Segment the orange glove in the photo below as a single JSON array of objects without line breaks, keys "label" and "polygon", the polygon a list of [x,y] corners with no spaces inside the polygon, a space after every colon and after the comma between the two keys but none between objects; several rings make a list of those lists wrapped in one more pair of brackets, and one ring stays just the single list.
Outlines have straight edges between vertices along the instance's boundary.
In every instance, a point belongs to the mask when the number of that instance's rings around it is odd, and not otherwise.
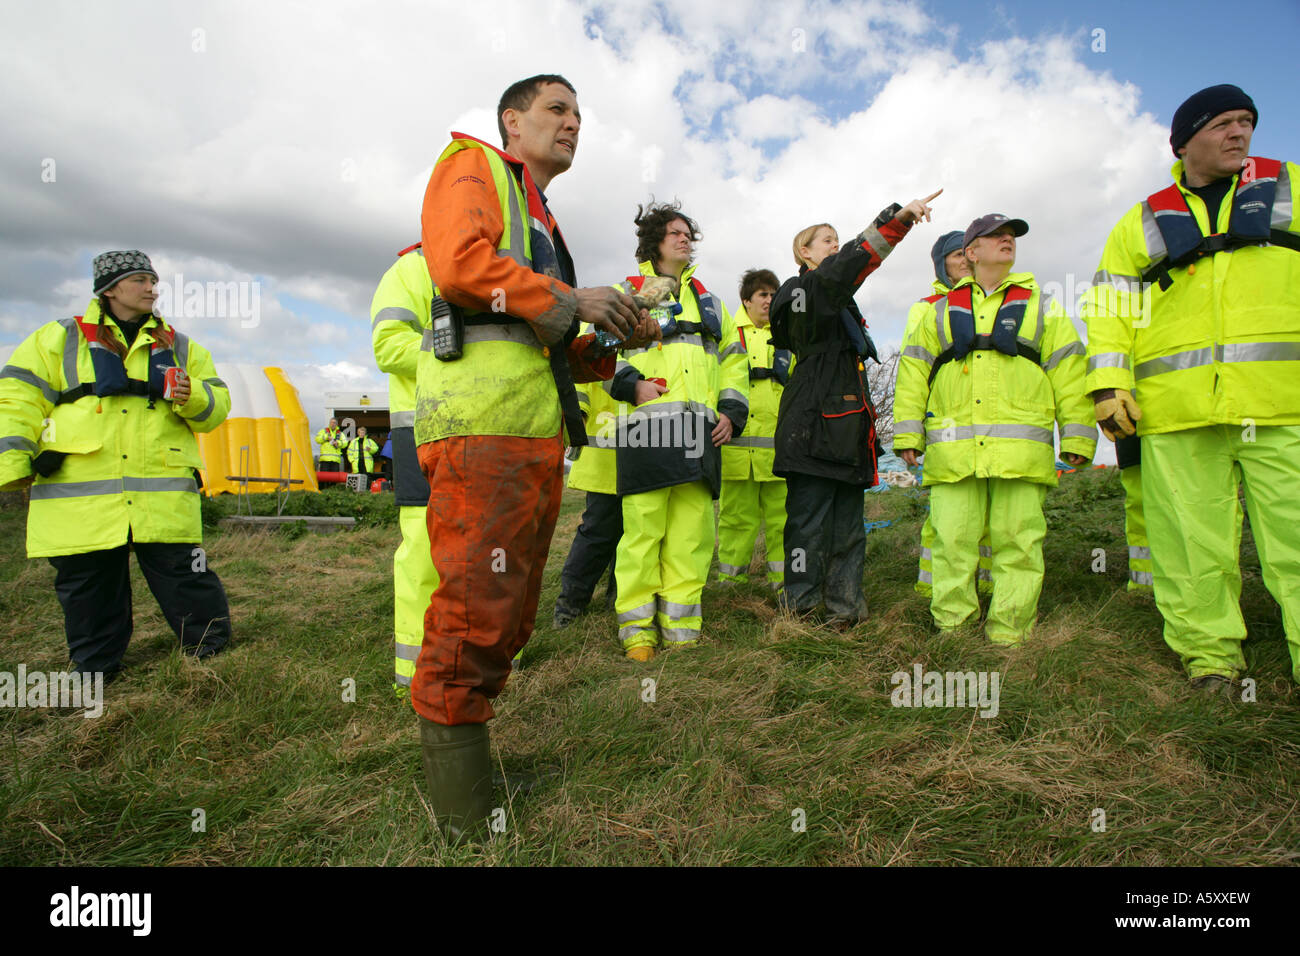
[{"label": "orange glove", "polygon": [[1095,399],[1095,417],[1103,433],[1113,441],[1136,434],[1136,421],[1141,420],[1142,414],[1129,390],[1115,389],[1099,392]]}]

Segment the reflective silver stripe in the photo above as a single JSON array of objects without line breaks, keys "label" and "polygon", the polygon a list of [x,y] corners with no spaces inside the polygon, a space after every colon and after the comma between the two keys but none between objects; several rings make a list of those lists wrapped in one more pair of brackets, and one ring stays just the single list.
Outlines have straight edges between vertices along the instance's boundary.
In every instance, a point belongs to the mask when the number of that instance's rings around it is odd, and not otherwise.
[{"label": "reflective silver stripe", "polygon": [[912,345],[903,349],[902,355],[922,361],[928,366],[932,365],[936,357],[928,350],[921,346],[917,345]]},{"label": "reflective silver stripe", "polygon": [[746,395],[735,389],[729,388],[723,388],[719,394],[719,402],[726,400],[732,400],[744,405],[748,408],[748,399]]},{"label": "reflective silver stripe", "polygon": [[1045,295],[1041,290],[1037,290],[1035,299],[1036,299],[1035,333],[1031,341],[1032,348],[1036,351],[1040,351],[1041,342],[1044,332],[1044,324],[1043,320]]},{"label": "reflective silver stripe", "polygon": [[993,553],[991,546],[979,545],[978,550],[980,556],[991,558]]},{"label": "reflective silver stripe", "polygon": [[767,568],[770,573],[784,573],[784,561],[767,561]]},{"label": "reflective silver stripe", "polygon": [[871,224],[859,236],[860,240],[866,242],[882,261],[889,254],[892,248],[875,226]]},{"label": "reflective silver stripe", "polygon": [[912,433],[920,434],[923,430],[923,423],[919,420],[902,420],[894,422],[894,428],[895,434]]},{"label": "reflective silver stripe", "polygon": [[31,487],[31,499],[46,499],[93,496],[131,492],[186,492],[198,494],[198,486],[192,478],[175,477],[165,478],[144,478],[127,477],[119,479],[106,479],[76,482],[38,483]]},{"label": "reflective silver stripe", "polygon": [[127,476],[122,479],[123,490],[128,491],[153,492],[183,492],[198,493],[198,486],[192,478],[184,477],[155,478],[147,479]]},{"label": "reflective silver stripe", "polygon": [[1049,371],[1056,367],[1063,359],[1071,355],[1085,355],[1085,349],[1081,342],[1075,341],[1060,348],[1051,354],[1043,365],[1044,371]]},{"label": "reflective silver stripe", "polygon": [[700,636],[700,629],[696,628],[679,627],[677,628],[661,628],[660,630],[665,643],[676,644],[691,643],[699,640]]},{"label": "reflective silver stripe", "polygon": [[736,447],[745,447],[767,449],[774,449],[774,437],[750,436],[741,436],[731,440],[730,444]]},{"label": "reflective silver stripe", "polygon": [[1276,182],[1275,195],[1272,209],[1271,222],[1271,228],[1288,231],[1293,217],[1293,206],[1288,163],[1282,161]]},{"label": "reflective silver stripe", "polygon": [[30,455],[35,455],[38,447],[36,443],[26,437],[20,436],[6,436],[0,438],[0,453],[13,450],[22,450],[27,451]]},{"label": "reflective silver stripe", "polygon": [[932,560],[932,552],[931,548],[921,547],[920,558],[923,560]]},{"label": "reflective silver stripe", "polygon": [[422,334],[420,349],[423,352],[428,352],[433,350],[434,345],[434,341],[432,329],[425,329]]},{"label": "reflective silver stripe", "polygon": [[1106,270],[1099,270],[1094,274],[1093,283],[1095,287],[1105,285],[1112,286],[1121,291],[1134,292],[1134,286],[1140,282],[1140,277],[1113,273]]},{"label": "reflective silver stripe", "polygon": [[[689,345],[703,348],[706,353],[718,358],[717,344],[711,336],[703,336],[697,333],[688,333],[684,332],[673,336],[667,341],[662,344],[666,346],[681,345]],[[624,356],[633,356],[649,350],[648,348],[624,350]]]},{"label": "reflective silver stripe", "polygon": [[390,321],[399,322],[409,327],[418,334],[422,334],[424,330],[415,313],[410,310],[399,307],[385,307],[376,314],[372,321],[372,333],[381,322]]},{"label": "reflective silver stripe", "polygon": [[1151,552],[1149,547],[1128,546],[1128,555],[1130,560],[1151,560]]},{"label": "reflective silver stripe", "polygon": [[579,405],[589,407],[591,403],[590,395],[585,391],[578,391],[576,394]]},{"label": "reflective silver stripe", "polygon": [[412,682],[412,676],[395,673],[394,676],[394,683],[401,686],[410,686]]},{"label": "reflective silver stripe", "polygon": [[1139,585],[1153,587],[1153,572],[1139,572],[1129,571],[1129,577],[1131,581]]},{"label": "reflective silver stripe", "polygon": [[404,411],[395,411],[390,413],[390,428],[413,427],[415,422],[415,410],[406,410]]},{"label": "reflective silver stripe", "polygon": [[923,569],[918,571],[918,581],[923,583],[932,584],[932,572]]},{"label": "reflective silver stripe", "polygon": [[651,601],[641,606],[625,612],[620,612],[617,616],[617,623],[621,625],[635,622],[652,620],[656,607],[655,601]]},{"label": "reflective silver stripe", "polygon": [[1234,343],[1223,345],[1218,356],[1219,360],[1225,362],[1283,361],[1300,361],[1300,342],[1274,342],[1272,343]]},{"label": "reflective silver stripe", "polygon": [[940,353],[947,351],[951,344],[946,331],[947,304],[945,300],[941,300],[935,303],[936,306],[943,305],[944,307],[940,308],[936,308],[936,327],[938,338],[940,345]]},{"label": "reflective silver stripe", "polygon": [[27,369],[12,365],[6,365],[0,371],[0,379],[11,378],[21,381],[40,390],[44,398],[51,403],[57,402],[60,394],[49,382]]},{"label": "reflective silver stripe", "polygon": [[1153,266],[1160,260],[1167,257],[1167,248],[1153,214],[1148,201],[1144,200],[1141,204],[1142,225],[1147,252]]},{"label": "reflective silver stripe", "polygon": [[1138,364],[1134,369],[1134,377],[1139,380],[1158,374],[1212,364],[1213,352],[1210,347],[1186,351],[1149,360]]},{"label": "reflective silver stripe", "polygon": [[1098,353],[1088,358],[1087,363],[1087,372],[1091,373],[1101,368],[1120,368],[1131,369],[1130,357],[1127,353]]},{"label": "reflective silver stripe", "polygon": [[543,347],[529,323],[497,323],[482,325],[466,325],[464,332],[464,341],[466,345],[485,342],[510,342],[531,347],[540,351]]},{"label": "reflective silver stripe", "polygon": [[[1021,439],[1040,442],[1050,445],[1054,444],[1052,430],[1035,426],[1023,425],[982,424],[973,426],[959,426],[947,429],[937,424],[930,432],[926,439],[930,445],[947,442],[971,439],[977,436],[984,437]],[[941,437],[928,437],[937,435]]]},{"label": "reflective silver stripe", "polygon": [[702,604],[691,605],[681,604],[657,597],[658,611],[674,620],[689,617],[702,617]]},{"label": "reflective silver stripe", "polygon": [[992,581],[991,570],[986,568],[977,568],[977,580]]},{"label": "reflective silver stripe", "polygon": [[215,409],[215,398],[212,387],[208,380],[203,380],[202,383],[208,402],[207,407],[200,413],[189,420],[192,422],[201,422],[209,418]]},{"label": "reflective silver stripe", "polygon": [[204,380],[214,386],[228,389],[228,385],[222,379],[215,377]]},{"label": "reflective silver stripe", "polygon": [[1066,424],[1061,429],[1061,435],[1063,439],[1070,438],[1081,438],[1091,440],[1096,440],[1097,436],[1097,430],[1095,425]]},{"label": "reflective silver stripe", "polygon": [[725,358],[731,355],[748,355],[746,350],[738,341],[732,343],[721,351],[720,357]]},{"label": "reflective silver stripe", "polygon": [[64,388],[70,390],[76,387],[80,384],[77,368],[77,357],[81,334],[75,319],[70,318],[59,322],[67,329],[63,354]]},{"label": "reflective silver stripe", "polygon": [[620,418],[634,424],[638,418],[644,419],[668,417],[673,415],[690,414],[703,415],[711,420],[715,419],[715,412],[707,406],[697,402],[689,402],[673,401],[647,403],[636,407]]},{"label": "reflective silver stripe", "polygon": [[739,566],[727,564],[719,562],[719,573],[731,576],[739,576],[744,573],[746,569],[744,569]]},{"label": "reflective silver stripe", "polygon": [[656,629],[651,626],[644,624],[637,624],[619,628],[618,639],[624,641],[647,633],[657,637]]},{"label": "reflective silver stripe", "polygon": [[173,353],[177,365],[182,368],[188,368],[188,363],[190,343],[188,336],[181,332],[173,330],[174,334]]},{"label": "reflective silver stripe", "polygon": [[421,650],[422,644],[408,645],[396,640],[394,642],[395,658],[410,661],[417,661]]},{"label": "reflective silver stripe", "polygon": [[618,447],[617,434],[607,435],[603,435],[599,430],[594,433],[589,432],[587,436],[589,444],[595,447],[605,449],[615,449]]},{"label": "reflective silver stripe", "polygon": [[[507,191],[510,223],[510,238],[508,248],[504,250],[498,249],[496,255],[511,258],[520,265],[532,269],[526,253],[528,245],[523,212],[520,207],[520,197],[521,187],[512,170],[502,162],[503,173],[509,187]],[[494,155],[484,150],[485,155],[490,156],[489,163],[493,164]]]}]

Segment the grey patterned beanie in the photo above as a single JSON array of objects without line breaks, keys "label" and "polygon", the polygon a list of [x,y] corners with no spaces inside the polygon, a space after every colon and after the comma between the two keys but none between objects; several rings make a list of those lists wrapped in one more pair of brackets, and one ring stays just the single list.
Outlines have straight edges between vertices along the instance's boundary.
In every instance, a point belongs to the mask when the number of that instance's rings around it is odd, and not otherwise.
[{"label": "grey patterned beanie", "polygon": [[152,275],[157,281],[158,277],[147,255],[137,250],[105,252],[93,258],[93,294],[98,295],[110,288],[121,279],[134,274],[146,273]]}]

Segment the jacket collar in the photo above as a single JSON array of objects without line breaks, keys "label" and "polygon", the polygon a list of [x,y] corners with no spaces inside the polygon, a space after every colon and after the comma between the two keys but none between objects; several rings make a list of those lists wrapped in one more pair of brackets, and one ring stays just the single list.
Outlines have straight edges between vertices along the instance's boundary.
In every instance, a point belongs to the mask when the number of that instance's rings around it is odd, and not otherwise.
[{"label": "jacket collar", "polygon": [[[952,289],[956,289],[968,285],[973,286],[973,295],[977,298],[984,298],[999,294],[1011,285],[1018,285],[1037,291],[1038,286],[1032,273],[1026,272],[1010,272],[993,291],[986,296],[982,288],[975,280],[974,276],[963,277]],[[940,285],[936,282],[936,287]]]},{"label": "jacket collar", "polygon": [[[655,270],[653,263],[647,260],[638,263],[638,269],[641,275],[648,276],[654,276],[659,275]],[[686,267],[683,272],[681,278],[681,283],[684,287],[689,281],[696,269],[698,264],[693,262]]]},{"label": "jacket collar", "polygon": [[[126,340],[115,317],[110,313],[103,313],[100,308],[98,298],[91,300],[83,314],[83,321],[88,325],[102,324],[103,328],[111,328],[122,340],[124,344]],[[139,343],[146,334],[148,338],[143,340],[150,343],[154,341],[153,336],[148,334],[151,329],[158,327],[164,321],[155,314],[150,314],[142,322],[135,341]]]}]

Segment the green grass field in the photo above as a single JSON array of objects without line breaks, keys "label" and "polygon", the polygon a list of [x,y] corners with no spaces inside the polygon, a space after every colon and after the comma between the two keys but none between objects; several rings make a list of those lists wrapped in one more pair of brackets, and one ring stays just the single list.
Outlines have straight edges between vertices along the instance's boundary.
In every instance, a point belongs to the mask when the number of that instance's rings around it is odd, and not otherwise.
[{"label": "green grass field", "polygon": [[[553,769],[556,775],[504,805],[505,830],[485,846],[446,848],[423,800],[416,717],[391,691],[391,558],[398,539],[390,501],[335,492],[310,502],[319,511],[345,505],[364,520],[359,530],[334,534],[208,532],[204,547],[229,592],[237,644],[208,664],[183,659],[137,568],[133,571],[136,617],[126,676],[108,688],[102,717],[49,709],[0,709],[0,864],[82,865],[609,864],[1129,865],[1282,864],[1300,861],[1300,696],[1292,684],[1279,612],[1261,582],[1249,532],[1243,541],[1245,648],[1257,701],[1231,702],[1190,691],[1149,599],[1126,595],[1121,489],[1114,468],[1069,475],[1047,499],[1046,577],[1034,639],[1020,650],[994,649],[979,633],[939,638],[929,628],[928,602],[912,592],[925,498],[902,490],[868,496],[867,518],[894,523],[869,535],[866,587],[872,621],[849,633],[805,626],[779,614],[762,584],[706,587],[704,645],[636,665],[622,659],[612,611],[594,611],[561,633],[549,627],[561,567],[581,511],[582,495],[567,491],[547,573],[536,632],[492,722],[494,755],[506,770]],[[50,564],[23,557],[24,509],[8,494],[1,509],[0,671],[61,669],[67,648]],[[918,663],[927,671],[997,671],[1001,677],[1000,712],[987,720],[969,708],[894,708],[890,675]],[[1107,572],[1092,573],[1094,548],[1107,551]],[[204,509],[211,515],[234,509],[227,498]],[[355,680],[355,703],[343,700],[347,679]]]}]

